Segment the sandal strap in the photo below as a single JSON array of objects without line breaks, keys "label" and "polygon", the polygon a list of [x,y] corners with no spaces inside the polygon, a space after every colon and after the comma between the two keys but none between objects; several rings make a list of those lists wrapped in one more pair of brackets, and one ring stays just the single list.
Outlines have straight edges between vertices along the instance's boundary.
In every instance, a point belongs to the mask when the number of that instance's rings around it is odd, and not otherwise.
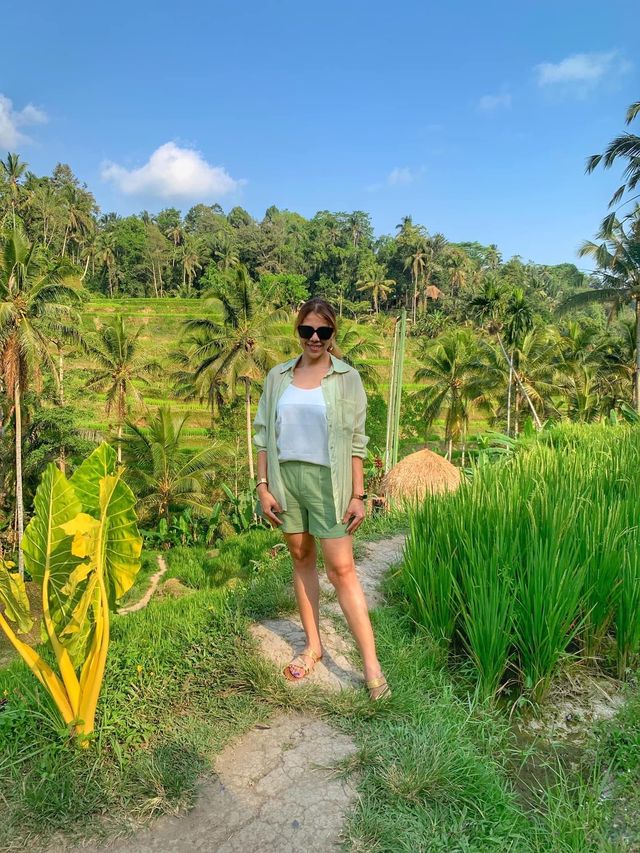
[{"label": "sandal strap", "polygon": [[388,684],[385,677],[386,676],[382,675],[366,682],[366,687],[369,689],[374,689],[381,686]]},{"label": "sandal strap", "polygon": [[[312,667],[321,659],[312,649],[307,649],[300,653],[292,660],[288,666],[289,668],[293,666],[297,668],[302,668],[306,675],[311,671]],[[313,662],[312,666],[306,661],[305,661],[303,656],[307,656],[311,658]],[[301,661],[301,663],[296,663],[296,661]]]}]

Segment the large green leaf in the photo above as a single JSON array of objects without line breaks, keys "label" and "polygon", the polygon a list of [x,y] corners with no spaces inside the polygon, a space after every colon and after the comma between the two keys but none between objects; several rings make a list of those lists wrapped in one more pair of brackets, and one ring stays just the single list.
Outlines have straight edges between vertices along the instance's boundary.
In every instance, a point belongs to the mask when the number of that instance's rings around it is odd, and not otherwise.
[{"label": "large green leaf", "polygon": [[15,623],[19,633],[26,633],[31,630],[33,623],[30,613],[30,607],[25,588],[24,580],[18,574],[10,572],[7,563],[0,560],[0,603],[4,605],[4,613],[7,619]]},{"label": "large green leaf", "polygon": [[[84,512],[64,524],[64,531],[73,537],[72,551],[79,557],[89,558],[90,563],[104,578],[110,608],[114,609],[116,603],[131,587],[139,570],[142,539],[138,531],[135,510],[135,498],[130,488],[121,478],[121,474],[103,476],[99,485],[99,521]],[[79,613],[86,612],[86,603],[79,603]],[[74,582],[75,578],[70,578],[70,587]],[[75,576],[82,575],[84,569]],[[85,577],[91,572],[87,571]]]},{"label": "large green leaf", "polygon": [[106,533],[104,553],[105,557],[105,579],[110,606],[115,608],[115,602],[123,596],[131,587],[140,568],[140,557],[143,539],[138,530],[135,509],[136,499],[130,487],[122,480],[120,475],[104,477],[100,484],[100,503],[101,515],[106,521]]},{"label": "large green leaf", "polygon": [[[47,591],[50,615],[57,634],[63,643],[68,644],[60,635],[61,628],[67,625],[84,591],[76,582],[70,595],[69,581],[77,576],[77,569],[82,560],[72,552],[72,537],[62,528],[66,523],[77,516],[82,508],[72,485],[54,464],[50,464],[44,472],[35,497],[35,514],[26,529],[22,544],[26,567],[34,579],[41,584],[47,572],[49,576]],[[74,636],[74,649],[69,649],[74,664],[80,663],[83,655],[82,645],[88,642],[91,625],[87,624],[82,632],[81,642],[78,636]],[[49,637],[43,625],[40,633],[44,642]]]},{"label": "large green leaf", "polygon": [[117,460],[116,453],[107,443],[103,441],[75,471],[71,478],[71,482],[73,486],[85,512],[90,513],[96,517],[100,514],[100,483],[104,477],[111,475],[115,472]]},{"label": "large green leaf", "polygon": [[53,596],[57,599],[62,595],[61,591],[70,574],[81,560],[71,553],[71,539],[60,526],[75,517],[82,509],[73,487],[58,468],[52,462],[45,470],[35,496],[35,514],[26,529],[22,545],[26,568],[35,580],[41,583],[46,571],[50,573]]}]

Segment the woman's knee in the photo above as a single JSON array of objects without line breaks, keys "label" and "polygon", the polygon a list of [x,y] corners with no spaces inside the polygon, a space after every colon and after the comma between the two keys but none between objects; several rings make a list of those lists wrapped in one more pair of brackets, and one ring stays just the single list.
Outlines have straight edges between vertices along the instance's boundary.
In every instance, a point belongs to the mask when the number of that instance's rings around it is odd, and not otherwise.
[{"label": "woman's knee", "polygon": [[316,559],[315,558],[315,545],[313,541],[300,540],[302,541],[289,542],[289,551],[294,563],[304,564]]},{"label": "woman's knee", "polygon": [[353,561],[342,561],[340,562],[326,563],[325,569],[328,578],[334,587],[351,583],[356,577],[355,567]]}]

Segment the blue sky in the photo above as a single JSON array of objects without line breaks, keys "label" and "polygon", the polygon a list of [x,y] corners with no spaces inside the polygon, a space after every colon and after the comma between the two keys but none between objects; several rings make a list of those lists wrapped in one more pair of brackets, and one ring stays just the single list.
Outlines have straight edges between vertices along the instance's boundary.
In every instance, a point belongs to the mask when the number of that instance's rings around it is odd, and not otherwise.
[{"label": "blue sky", "polygon": [[640,19],[638,0],[553,0],[421,2],[249,0],[245,2],[112,0],[107,4],[26,2],[3,10],[4,38],[0,66],[0,151],[17,150],[36,173],[48,173],[58,161],[67,162],[95,194],[102,209],[126,213],[174,205],[186,211],[195,201],[244,206],[257,218],[272,204],[311,216],[316,210],[367,210],[377,233],[392,233],[404,214],[453,240],[496,242],[506,257],[515,254],[544,263],[573,260],[580,241],[591,238],[619,181],[620,170],[584,176],[584,161],[622,130],[626,106],[640,98],[640,61],[635,50]]}]

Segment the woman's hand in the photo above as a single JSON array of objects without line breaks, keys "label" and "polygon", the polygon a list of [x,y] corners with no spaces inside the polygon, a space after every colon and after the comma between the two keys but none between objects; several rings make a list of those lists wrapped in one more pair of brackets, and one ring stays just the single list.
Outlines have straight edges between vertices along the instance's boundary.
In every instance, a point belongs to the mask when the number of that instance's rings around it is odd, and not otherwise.
[{"label": "woman's hand", "polygon": [[346,531],[348,534],[352,534],[361,524],[365,517],[365,510],[364,501],[357,498],[352,498],[343,517],[342,522],[346,524],[351,520]]},{"label": "woman's hand", "polygon": [[283,511],[280,505],[273,495],[269,492],[267,488],[259,488],[259,499],[262,510],[266,518],[268,518],[272,526],[275,527],[282,524],[282,519],[279,518],[274,514]]}]

